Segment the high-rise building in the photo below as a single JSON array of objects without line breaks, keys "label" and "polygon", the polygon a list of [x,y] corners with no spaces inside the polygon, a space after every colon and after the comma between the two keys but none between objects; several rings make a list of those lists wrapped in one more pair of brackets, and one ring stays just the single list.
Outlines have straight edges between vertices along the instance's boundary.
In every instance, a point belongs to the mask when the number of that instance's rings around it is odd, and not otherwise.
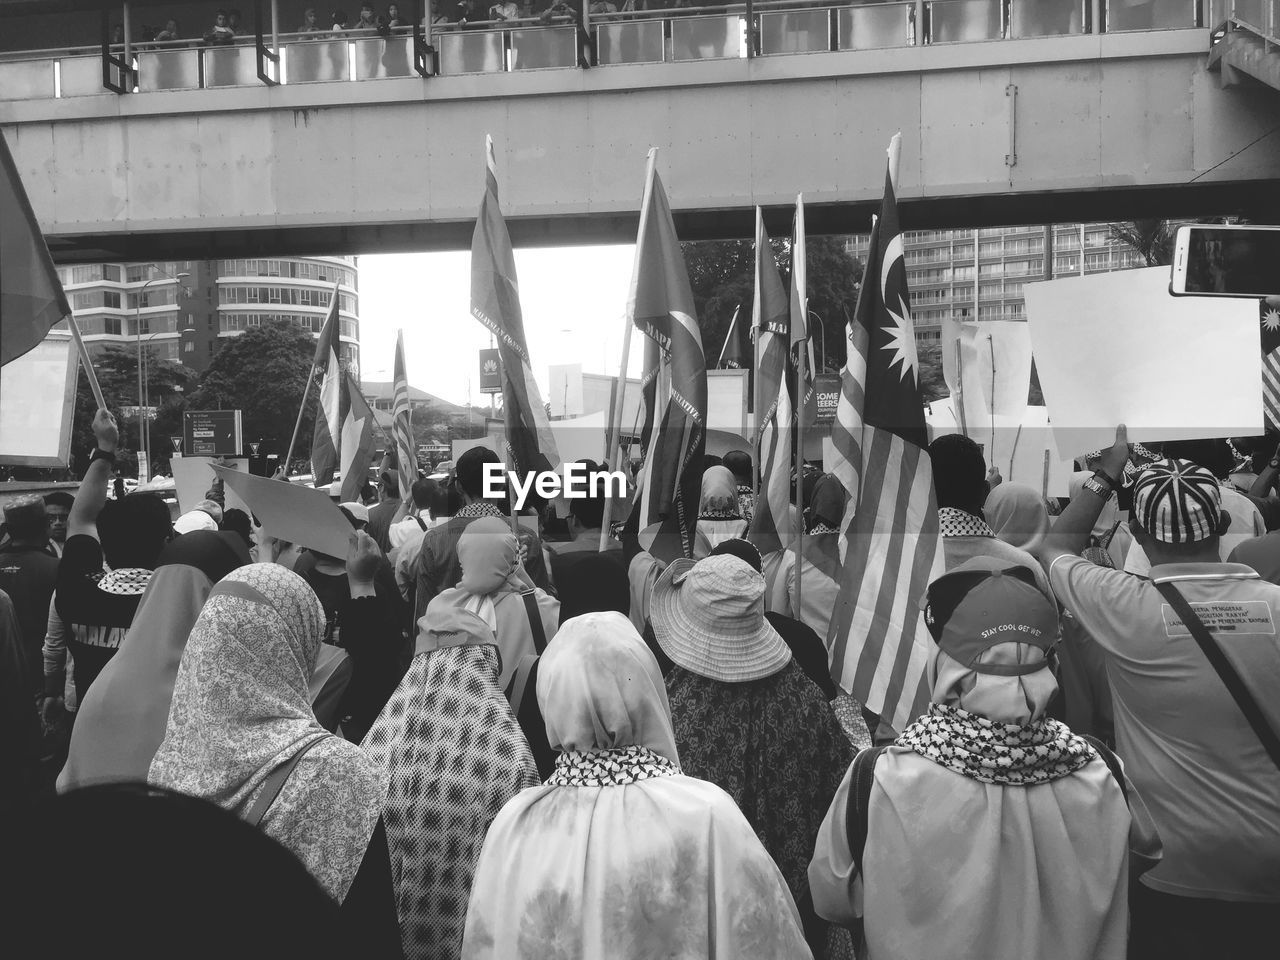
[{"label": "high-rise building", "polygon": [[[941,335],[941,323],[946,319],[973,319],[983,320],[1025,319],[1024,283],[1045,279],[1100,273],[1146,265],[1141,255],[1125,243],[1112,239],[1108,223],[950,230],[905,231],[904,255],[917,341],[938,340]],[[850,239],[849,251],[865,262],[869,241],[868,235],[858,235]],[[1050,247],[1051,271],[1046,274],[1046,246]]]},{"label": "high-rise building", "polygon": [[90,350],[110,342],[133,347],[140,339],[150,358],[179,362],[199,372],[208,367],[221,344],[251,327],[274,321],[293,323],[318,336],[327,314],[335,282],[339,283],[339,317],[343,356],[358,377],[359,351],[357,264],[352,257],[321,257],[162,262],[137,264],[111,263],[65,266],[57,269],[82,334]]}]

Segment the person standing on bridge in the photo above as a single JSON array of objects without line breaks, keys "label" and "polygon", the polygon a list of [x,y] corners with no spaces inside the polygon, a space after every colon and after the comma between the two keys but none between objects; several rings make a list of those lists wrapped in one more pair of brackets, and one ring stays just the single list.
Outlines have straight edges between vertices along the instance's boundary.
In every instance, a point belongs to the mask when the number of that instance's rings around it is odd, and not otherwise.
[{"label": "person standing on bridge", "polygon": [[204,36],[204,42],[208,44],[221,45],[228,45],[234,41],[235,33],[229,23],[228,15],[225,10],[218,9],[215,13],[214,24]]}]

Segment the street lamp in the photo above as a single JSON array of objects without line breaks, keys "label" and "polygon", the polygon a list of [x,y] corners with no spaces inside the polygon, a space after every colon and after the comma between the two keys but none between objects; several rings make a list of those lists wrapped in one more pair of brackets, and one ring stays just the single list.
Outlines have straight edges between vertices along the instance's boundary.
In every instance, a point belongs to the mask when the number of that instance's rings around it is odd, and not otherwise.
[{"label": "street lamp", "polygon": [[162,274],[143,283],[137,295],[135,306],[135,334],[138,358],[137,394],[138,398],[139,450],[138,479],[139,486],[149,480],[150,466],[149,422],[144,429],[144,364],[143,341],[141,334],[140,309],[147,287],[154,283],[169,279],[178,282],[190,276],[188,272],[181,272],[174,276],[165,273],[153,263],[147,265],[150,270]]}]

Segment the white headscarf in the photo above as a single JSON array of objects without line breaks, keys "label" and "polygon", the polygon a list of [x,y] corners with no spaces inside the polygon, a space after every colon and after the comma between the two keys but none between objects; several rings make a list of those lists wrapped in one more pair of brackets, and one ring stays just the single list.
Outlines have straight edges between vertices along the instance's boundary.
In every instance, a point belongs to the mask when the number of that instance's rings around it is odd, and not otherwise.
[{"label": "white headscarf", "polygon": [[470,960],[538,960],[552,956],[647,960],[658,957],[704,960],[750,957],[796,958],[809,956],[794,905],[782,876],[731,799],[716,786],[680,775],[664,684],[656,661],[628,620],[619,613],[592,613],[568,620],[546,651],[539,669],[538,692],[551,744],[564,750],[547,785],[526,790],[505,806],[490,828],[473,883],[463,954]]}]

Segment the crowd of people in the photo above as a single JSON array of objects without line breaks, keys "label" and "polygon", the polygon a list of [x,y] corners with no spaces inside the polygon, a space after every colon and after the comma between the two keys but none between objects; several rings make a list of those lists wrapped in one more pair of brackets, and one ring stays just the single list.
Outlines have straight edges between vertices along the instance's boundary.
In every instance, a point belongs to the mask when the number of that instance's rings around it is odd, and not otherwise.
[{"label": "crowd of people", "polygon": [[490,448],[466,450],[445,482],[423,477],[402,492],[393,462],[382,464],[375,503],[339,503],[351,530],[345,557],[271,538],[248,513],[229,508],[221,485],[176,519],[154,493],[107,498],[119,432],[103,410],[93,422],[97,446],[74,499],[62,492],[8,502],[0,564],[0,779],[15,957],[50,947],[126,953],[149,937],[172,953],[440,958],[870,958],[874,960],[1272,957],[1280,928],[1280,644],[1280,452],[1270,440],[1130,445],[1121,426],[1113,446],[1083,461],[1065,502],[1000,478],[971,439],[943,435],[930,446],[944,569],[918,601],[930,641],[927,710],[899,730],[839,689],[828,667],[826,636],[840,593],[844,487],[814,469],[801,477],[801,543],[763,556],[749,540],[756,500],[750,456],[705,457],[693,556],[666,564],[643,549],[634,528],[606,525],[602,495],[539,503],[518,517],[482,484]]}]

